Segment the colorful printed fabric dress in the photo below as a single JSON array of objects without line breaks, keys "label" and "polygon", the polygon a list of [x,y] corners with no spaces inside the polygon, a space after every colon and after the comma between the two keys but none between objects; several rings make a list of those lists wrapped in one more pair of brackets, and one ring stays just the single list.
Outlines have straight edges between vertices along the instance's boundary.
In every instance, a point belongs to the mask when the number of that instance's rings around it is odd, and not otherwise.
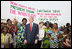
[{"label": "colorful printed fabric dress", "polygon": [[[53,39],[55,40],[50,39],[50,48],[59,48],[59,40],[56,35],[56,32],[55,32],[51,30],[50,30],[47,32],[51,34],[51,37],[55,38]],[[58,31],[57,34],[58,35],[62,32],[60,31]]]},{"label": "colorful printed fabric dress", "polygon": [[42,41],[42,46],[40,47],[45,48],[50,48],[50,40],[47,35],[48,30],[52,29],[51,28],[47,29],[48,28],[44,28],[45,32],[46,32],[45,36]]},{"label": "colorful printed fabric dress", "polygon": [[13,41],[13,45],[15,49],[16,47],[16,39],[18,30],[18,26],[13,25],[11,29]]},{"label": "colorful printed fabric dress", "polygon": [[61,36],[60,35],[62,35],[62,37],[60,38],[59,39],[59,48],[64,48],[63,41],[64,43],[63,37],[63,33],[65,33],[63,31],[59,31],[59,34],[58,33],[59,37]]},{"label": "colorful printed fabric dress", "polygon": [[19,29],[17,35],[16,46],[18,48],[24,48],[24,38],[25,26],[24,26],[21,24],[20,23]]}]

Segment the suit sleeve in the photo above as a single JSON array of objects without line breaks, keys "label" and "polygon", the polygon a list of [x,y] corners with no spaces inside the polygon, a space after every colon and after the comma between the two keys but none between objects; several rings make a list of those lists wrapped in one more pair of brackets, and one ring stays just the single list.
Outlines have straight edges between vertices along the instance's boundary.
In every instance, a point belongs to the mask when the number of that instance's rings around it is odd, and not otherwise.
[{"label": "suit sleeve", "polygon": [[26,40],[27,38],[27,26],[26,24],[25,33],[24,39]]},{"label": "suit sleeve", "polygon": [[39,34],[39,26],[37,24],[36,33],[35,40],[38,40],[37,34]]}]

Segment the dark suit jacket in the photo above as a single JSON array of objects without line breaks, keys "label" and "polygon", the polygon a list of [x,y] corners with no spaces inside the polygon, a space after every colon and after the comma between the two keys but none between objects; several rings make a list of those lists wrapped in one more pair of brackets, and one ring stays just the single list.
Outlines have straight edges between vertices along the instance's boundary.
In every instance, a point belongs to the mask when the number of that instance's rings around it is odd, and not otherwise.
[{"label": "dark suit jacket", "polygon": [[39,28],[37,24],[33,23],[32,30],[31,32],[30,29],[30,24],[27,24],[26,27],[25,31],[25,35],[24,39],[28,41],[26,42],[29,44],[34,44],[34,41],[37,40],[38,40],[37,34],[39,33]]}]

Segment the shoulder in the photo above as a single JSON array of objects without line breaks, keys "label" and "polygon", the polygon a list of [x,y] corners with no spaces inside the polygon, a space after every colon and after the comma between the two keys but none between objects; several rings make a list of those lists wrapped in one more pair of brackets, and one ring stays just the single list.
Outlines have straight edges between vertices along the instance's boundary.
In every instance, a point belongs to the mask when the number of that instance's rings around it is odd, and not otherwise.
[{"label": "shoulder", "polygon": [[9,33],[6,34],[11,37],[12,35]]},{"label": "shoulder", "polygon": [[48,29],[48,33],[52,33],[52,32],[51,28],[49,31]]},{"label": "shoulder", "polygon": [[22,28],[22,24],[21,23],[18,27],[19,29]]},{"label": "shoulder", "polygon": [[51,30],[51,27],[49,27],[49,30]]},{"label": "shoulder", "polygon": [[46,30],[46,27],[42,28],[45,30]]},{"label": "shoulder", "polygon": [[25,25],[27,26],[31,25],[29,24],[31,23],[27,24]]},{"label": "shoulder", "polygon": [[38,25],[39,24],[33,23],[34,25]]},{"label": "shoulder", "polygon": [[34,26],[38,27],[38,24],[34,23],[33,24]]},{"label": "shoulder", "polygon": [[1,33],[1,37],[3,34],[4,33]]},{"label": "shoulder", "polygon": [[28,28],[30,24],[26,24],[26,28]]},{"label": "shoulder", "polygon": [[22,25],[23,24],[19,24],[18,27],[21,27]]},{"label": "shoulder", "polygon": [[19,25],[22,26],[22,24]]},{"label": "shoulder", "polygon": [[63,34],[63,31],[59,31],[59,33]]}]

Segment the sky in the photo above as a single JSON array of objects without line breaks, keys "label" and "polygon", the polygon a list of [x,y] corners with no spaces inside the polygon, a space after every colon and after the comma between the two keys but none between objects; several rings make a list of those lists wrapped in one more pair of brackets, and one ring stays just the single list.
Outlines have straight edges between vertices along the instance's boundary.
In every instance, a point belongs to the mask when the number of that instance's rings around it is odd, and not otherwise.
[{"label": "sky", "polygon": [[[61,14],[62,14],[59,18],[58,22],[56,22],[60,25],[58,26],[65,25],[68,21],[71,25],[71,1],[12,1],[19,4],[24,5],[28,7],[31,7],[37,9],[47,9],[52,10],[57,9],[55,10],[60,10]],[[18,15],[14,16],[15,15],[11,15],[9,12],[11,11],[9,11],[10,7],[8,6],[10,6],[10,2],[8,1],[1,1],[1,19],[6,19],[10,18],[12,21],[14,17],[16,17],[20,23],[22,21],[20,20],[24,17],[22,16],[18,17]]]}]

